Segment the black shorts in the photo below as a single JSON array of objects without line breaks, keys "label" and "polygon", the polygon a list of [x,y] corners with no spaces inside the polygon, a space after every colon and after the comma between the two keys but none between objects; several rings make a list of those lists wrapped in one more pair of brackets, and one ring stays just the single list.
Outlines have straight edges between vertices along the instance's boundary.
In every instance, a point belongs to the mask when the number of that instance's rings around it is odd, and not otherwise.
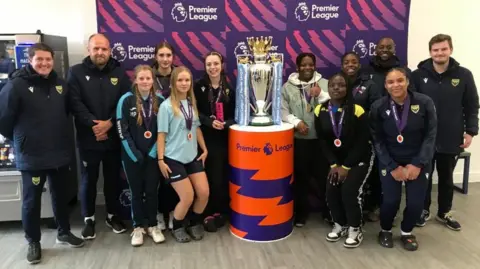
[{"label": "black shorts", "polygon": [[189,175],[204,171],[204,169],[203,165],[201,161],[197,161],[196,159],[190,163],[184,164],[175,160],[164,157],[164,161],[168,166],[172,172],[166,180],[167,183],[177,182],[182,180],[188,177],[188,175]]}]

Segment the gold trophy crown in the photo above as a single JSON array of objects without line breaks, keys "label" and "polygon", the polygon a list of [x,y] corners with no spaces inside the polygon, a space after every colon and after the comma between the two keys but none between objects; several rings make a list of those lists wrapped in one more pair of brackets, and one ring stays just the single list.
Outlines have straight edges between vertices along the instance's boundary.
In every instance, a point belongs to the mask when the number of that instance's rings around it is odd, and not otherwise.
[{"label": "gold trophy crown", "polygon": [[263,37],[251,37],[247,38],[247,41],[251,51],[252,51],[254,55],[262,55],[267,54],[270,49],[272,45],[272,37],[265,37],[261,36]]}]

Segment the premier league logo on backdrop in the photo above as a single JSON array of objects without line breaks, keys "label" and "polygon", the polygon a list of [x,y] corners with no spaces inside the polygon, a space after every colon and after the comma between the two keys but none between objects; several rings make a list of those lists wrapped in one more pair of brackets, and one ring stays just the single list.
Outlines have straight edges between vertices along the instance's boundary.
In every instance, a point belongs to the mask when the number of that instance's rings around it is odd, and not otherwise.
[{"label": "premier league logo on backdrop", "polygon": [[176,3],[172,9],[171,14],[173,19],[177,22],[182,22],[186,21],[187,17],[187,11],[184,7],[182,3]]},{"label": "premier league logo on backdrop", "polygon": [[295,10],[295,16],[298,21],[305,21],[309,19],[310,15],[310,11],[306,3],[304,2],[300,2]]},{"label": "premier league logo on backdrop", "polygon": [[356,44],[353,47],[352,51],[356,53],[360,58],[364,58],[367,56],[368,52],[367,46],[365,44],[363,40],[357,40]]},{"label": "premier league logo on backdrop", "polygon": [[127,52],[123,46],[122,43],[115,43],[112,49],[112,57],[117,60],[117,61],[122,62],[127,58]]}]

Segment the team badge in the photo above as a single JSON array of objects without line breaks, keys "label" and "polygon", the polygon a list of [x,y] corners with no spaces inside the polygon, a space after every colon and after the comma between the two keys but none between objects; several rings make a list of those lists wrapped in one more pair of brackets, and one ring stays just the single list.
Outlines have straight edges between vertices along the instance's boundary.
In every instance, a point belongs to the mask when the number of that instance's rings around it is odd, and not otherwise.
[{"label": "team badge", "polygon": [[416,114],[419,112],[419,105],[411,105],[411,111]]},{"label": "team badge", "polygon": [[58,93],[61,94],[63,93],[63,87],[60,85],[59,85],[55,87]]},{"label": "team badge", "polygon": [[386,169],[383,169],[381,172],[382,176],[386,176],[387,172]]},{"label": "team badge", "polygon": [[111,78],[110,80],[112,84],[112,85],[116,86],[118,83],[118,78]]},{"label": "team badge", "polygon": [[31,86],[27,89],[29,89],[29,91],[33,93],[34,89],[35,88]]},{"label": "team badge", "polygon": [[40,183],[40,177],[32,177],[32,183],[35,185],[39,185]]},{"label": "team badge", "polygon": [[459,85],[460,81],[460,79],[452,79],[451,82],[452,86],[456,87],[457,86]]},{"label": "team badge", "polygon": [[227,87],[226,92],[226,94],[229,95],[230,91]]}]

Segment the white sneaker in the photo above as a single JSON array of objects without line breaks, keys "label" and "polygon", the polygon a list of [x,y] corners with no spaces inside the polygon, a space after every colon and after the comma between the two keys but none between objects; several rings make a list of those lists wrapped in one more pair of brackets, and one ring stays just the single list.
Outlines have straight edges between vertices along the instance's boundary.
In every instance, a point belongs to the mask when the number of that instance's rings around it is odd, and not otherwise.
[{"label": "white sneaker", "polygon": [[348,236],[344,243],[344,247],[349,248],[355,248],[359,246],[362,243],[363,239],[363,233],[361,228],[359,227],[349,227],[348,232]]},{"label": "white sneaker", "polygon": [[166,225],[165,221],[164,216],[162,213],[158,213],[157,216],[157,220],[158,224],[157,225],[160,230],[166,230]]},{"label": "white sneaker", "polygon": [[131,242],[132,246],[139,246],[143,245],[143,235],[145,234],[145,230],[143,228],[139,227],[136,227],[131,234],[132,240],[131,238]]},{"label": "white sneaker", "polygon": [[171,230],[173,229],[173,217],[174,219],[173,214],[173,210],[171,213],[170,211],[169,218],[168,228]]},{"label": "white sneaker", "polygon": [[330,242],[336,242],[341,238],[347,235],[347,229],[346,227],[342,227],[340,224],[336,223],[334,223],[332,230],[329,234],[327,234],[326,240]]},{"label": "white sneaker", "polygon": [[162,232],[159,228],[158,226],[152,226],[154,227],[149,227],[148,230],[147,234],[152,238],[155,243],[160,243],[165,241],[165,238]]}]

